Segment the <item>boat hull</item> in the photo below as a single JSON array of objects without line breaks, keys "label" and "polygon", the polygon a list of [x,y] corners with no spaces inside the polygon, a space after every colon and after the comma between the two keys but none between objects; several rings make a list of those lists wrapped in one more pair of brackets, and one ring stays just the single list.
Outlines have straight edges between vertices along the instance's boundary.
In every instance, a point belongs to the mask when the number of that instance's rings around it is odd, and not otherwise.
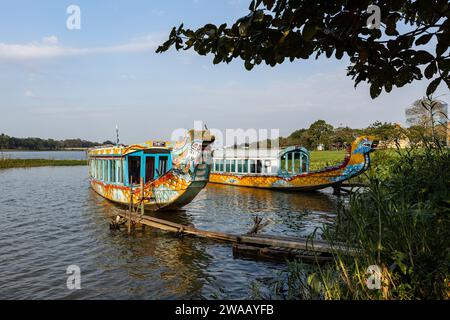
[{"label": "boat hull", "polygon": [[[126,183],[110,183],[111,170],[113,166],[109,166],[108,172],[99,177],[108,177],[108,182],[98,180],[91,173],[90,184],[92,189],[101,196],[117,204],[136,207],[143,207],[148,211],[177,209],[191,202],[206,185],[209,179],[210,169],[208,162],[210,152],[208,147],[214,140],[214,136],[210,135],[208,131],[196,131],[190,130],[184,140],[175,143],[169,148],[172,158],[172,165],[169,171],[162,173],[159,177],[144,184],[146,174],[142,171],[145,167],[144,160],[140,163],[141,185]],[[91,151],[89,159],[123,159],[127,155],[143,150],[147,150],[147,155],[156,152],[147,145],[133,145],[125,148],[96,149]]]},{"label": "boat hull", "polygon": [[210,177],[210,183],[225,184],[235,186],[278,190],[301,191],[312,191],[327,188],[345,181],[346,179],[334,179],[339,176],[333,175],[323,175],[319,174],[315,175],[300,175],[288,178],[277,176],[248,176],[230,175],[216,174],[212,173]]},{"label": "boat hull", "polygon": [[[209,180],[204,178],[198,179],[191,179],[191,175],[175,174],[171,172],[158,179],[145,185],[142,192],[140,187],[133,188],[111,184],[106,184],[100,181],[93,179],[90,180],[91,187],[94,191],[106,199],[124,206],[129,206],[131,202],[134,207],[140,206],[142,201],[146,211],[169,210],[179,209],[192,201],[205,186]],[[141,200],[143,195],[144,200]]]},{"label": "boat hull", "polygon": [[222,173],[210,173],[210,183],[224,184],[236,186],[268,189],[301,191],[310,191],[322,189],[339,184],[366,171],[370,165],[370,155],[377,143],[373,137],[360,137],[353,142],[348,154],[341,164],[333,167],[327,167],[321,170],[294,175],[280,175],[248,174]]}]

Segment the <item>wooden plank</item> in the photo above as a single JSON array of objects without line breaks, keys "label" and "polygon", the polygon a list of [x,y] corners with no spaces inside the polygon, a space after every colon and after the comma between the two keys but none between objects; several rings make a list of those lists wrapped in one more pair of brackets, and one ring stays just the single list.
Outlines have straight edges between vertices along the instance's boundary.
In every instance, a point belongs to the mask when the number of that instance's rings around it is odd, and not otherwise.
[{"label": "wooden plank", "polygon": [[333,250],[338,249],[347,254],[356,254],[356,249],[347,247],[343,245],[332,246],[328,243],[322,240],[313,240],[306,238],[300,238],[286,237],[271,235],[239,235],[213,231],[202,230],[161,219],[149,216],[140,216],[134,213],[129,213],[129,217],[133,222],[152,227],[162,230],[177,233],[194,235],[200,237],[235,243],[242,245],[248,245],[254,247],[265,248],[269,247],[273,250],[300,250],[304,256],[308,252],[317,252],[331,254]]}]

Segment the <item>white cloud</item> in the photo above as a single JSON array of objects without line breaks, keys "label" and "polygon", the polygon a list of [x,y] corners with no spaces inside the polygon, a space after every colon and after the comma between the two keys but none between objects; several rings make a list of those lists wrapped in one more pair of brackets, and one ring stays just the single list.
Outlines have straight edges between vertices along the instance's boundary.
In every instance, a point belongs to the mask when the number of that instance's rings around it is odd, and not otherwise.
[{"label": "white cloud", "polygon": [[57,36],[53,35],[52,36],[46,37],[45,36],[42,40],[42,43],[48,45],[56,45],[58,44],[58,40]]},{"label": "white cloud", "polygon": [[34,95],[32,91],[30,90],[26,90],[28,91],[25,91],[24,95],[27,97],[33,97]]},{"label": "white cloud", "polygon": [[57,44],[58,40],[56,36],[52,36],[43,39],[42,43],[15,44],[0,43],[0,61],[13,61],[45,59],[51,58],[76,56],[96,54],[119,53],[146,52],[145,51],[154,50],[160,42],[154,36],[148,36],[135,39],[127,43],[113,46],[82,48],[77,48],[65,47]]}]

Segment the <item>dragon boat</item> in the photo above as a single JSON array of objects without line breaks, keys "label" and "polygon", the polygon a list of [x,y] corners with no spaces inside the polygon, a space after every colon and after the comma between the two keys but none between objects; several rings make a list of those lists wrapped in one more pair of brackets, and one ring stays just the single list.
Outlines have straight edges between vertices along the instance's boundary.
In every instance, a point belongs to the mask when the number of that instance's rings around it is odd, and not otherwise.
[{"label": "dragon boat", "polygon": [[317,190],[337,185],[366,171],[370,165],[370,154],[378,143],[372,136],[360,136],[347,148],[345,158],[340,165],[326,167],[320,170],[309,171],[310,155],[307,149],[299,146],[293,146],[282,149],[256,149],[231,147],[214,150],[212,157],[212,171],[208,180],[212,183],[224,184],[236,186],[272,189],[280,189],[304,191]]},{"label": "dragon boat", "polygon": [[105,198],[117,204],[138,206],[143,204],[145,209],[150,211],[176,209],[190,203],[208,182],[210,171],[210,144],[215,140],[208,130],[189,130],[183,140],[177,142],[157,141],[148,141],[142,144],[124,145],[118,145],[92,148],[87,151],[89,166],[90,184],[93,190]]}]

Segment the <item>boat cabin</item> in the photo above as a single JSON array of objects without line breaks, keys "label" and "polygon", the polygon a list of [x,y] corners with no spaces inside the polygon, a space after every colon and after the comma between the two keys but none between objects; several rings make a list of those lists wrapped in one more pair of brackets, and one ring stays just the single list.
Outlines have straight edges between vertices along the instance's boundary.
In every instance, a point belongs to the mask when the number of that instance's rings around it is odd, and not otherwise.
[{"label": "boat cabin", "polygon": [[242,175],[250,174],[255,175],[282,175],[287,176],[308,173],[309,169],[309,153],[305,148],[297,146],[293,146],[283,149],[243,149],[227,148],[214,150],[212,160],[212,173],[221,174],[227,174],[228,173]]},{"label": "boat cabin", "polygon": [[103,148],[91,149],[89,152],[89,158],[90,176],[94,179],[109,184],[128,186],[132,183],[136,185],[140,183],[140,178],[144,179],[144,183],[150,182],[157,179],[172,169],[172,161],[171,150],[168,148],[149,148],[137,150],[130,150],[124,147],[112,147],[110,148]]}]

